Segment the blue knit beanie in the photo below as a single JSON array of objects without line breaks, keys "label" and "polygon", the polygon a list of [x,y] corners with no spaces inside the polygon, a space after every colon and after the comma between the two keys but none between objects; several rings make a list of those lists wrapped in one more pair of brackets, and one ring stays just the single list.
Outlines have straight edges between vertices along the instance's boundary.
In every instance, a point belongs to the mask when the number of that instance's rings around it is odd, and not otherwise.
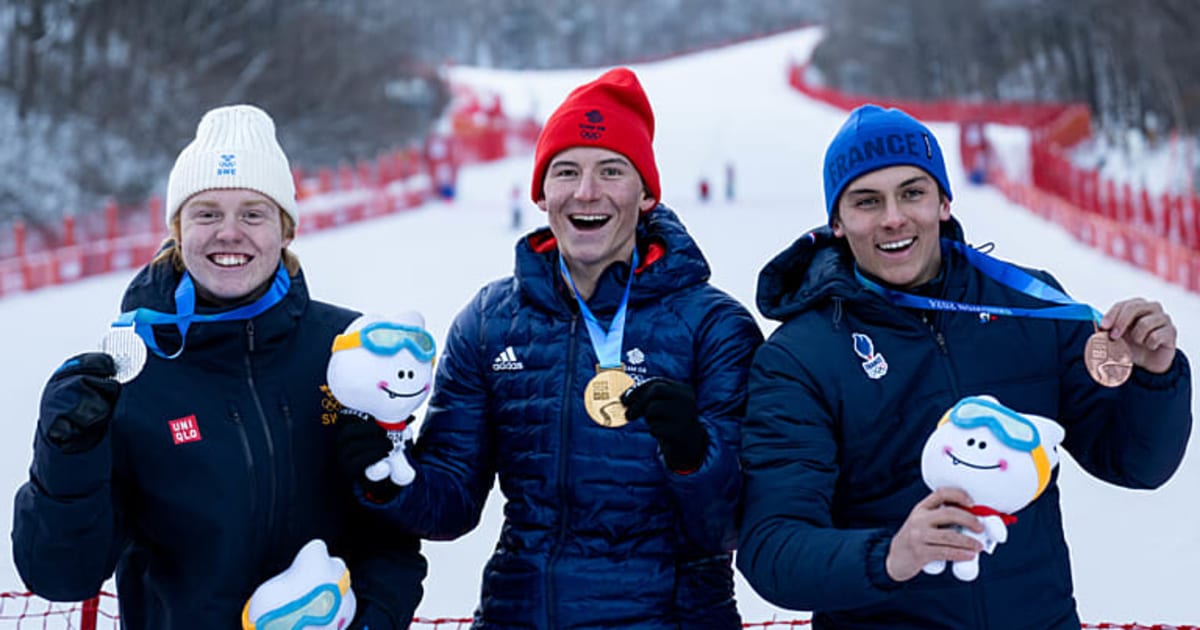
[{"label": "blue knit beanie", "polygon": [[923,169],[935,179],[948,199],[952,197],[942,153],[937,140],[927,127],[904,111],[897,109],[885,109],[873,104],[865,104],[853,110],[828,147],[824,161],[824,184],[827,213],[831,221],[839,198],[849,183],[861,176],[876,170],[897,165],[910,165]]}]

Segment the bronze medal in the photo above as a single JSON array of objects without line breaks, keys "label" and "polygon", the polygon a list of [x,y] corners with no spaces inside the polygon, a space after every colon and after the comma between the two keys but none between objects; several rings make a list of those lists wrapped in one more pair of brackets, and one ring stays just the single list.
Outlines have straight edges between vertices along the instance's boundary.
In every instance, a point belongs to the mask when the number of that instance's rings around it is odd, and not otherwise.
[{"label": "bronze medal", "polygon": [[625,415],[625,408],[621,401],[621,395],[635,384],[633,380],[624,370],[622,365],[612,368],[597,368],[597,374],[587,384],[584,394],[585,409],[592,420],[603,427],[616,428],[625,425],[628,421]]},{"label": "bronze medal", "polygon": [[1127,343],[1123,339],[1112,340],[1106,331],[1098,331],[1087,340],[1084,353],[1084,361],[1089,375],[1099,384],[1105,387],[1116,387],[1124,383],[1130,376],[1133,364],[1131,351]]}]

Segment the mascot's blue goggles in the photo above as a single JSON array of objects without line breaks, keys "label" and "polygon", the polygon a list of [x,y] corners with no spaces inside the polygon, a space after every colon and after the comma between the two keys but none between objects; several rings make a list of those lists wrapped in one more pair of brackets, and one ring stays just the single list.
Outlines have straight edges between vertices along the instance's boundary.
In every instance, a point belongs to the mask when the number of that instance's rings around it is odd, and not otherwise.
[{"label": "mascot's blue goggles", "polygon": [[1016,451],[1030,452],[1040,445],[1040,435],[1034,423],[1023,415],[988,398],[976,397],[968,397],[959,401],[949,412],[949,419],[954,425],[966,429],[986,427],[1002,442]]},{"label": "mascot's blue goggles", "polygon": [[335,619],[341,607],[343,598],[350,586],[349,572],[345,570],[337,583],[323,583],[306,594],[280,607],[264,613],[256,620],[249,620],[249,601],[246,605],[243,614],[243,630],[299,630],[310,627],[327,625]]},{"label": "mascot's blue goggles", "polygon": [[423,328],[387,322],[375,322],[355,331],[341,334],[335,337],[332,348],[333,352],[361,347],[377,355],[392,356],[406,349],[421,362],[430,362],[437,353],[433,337]]}]

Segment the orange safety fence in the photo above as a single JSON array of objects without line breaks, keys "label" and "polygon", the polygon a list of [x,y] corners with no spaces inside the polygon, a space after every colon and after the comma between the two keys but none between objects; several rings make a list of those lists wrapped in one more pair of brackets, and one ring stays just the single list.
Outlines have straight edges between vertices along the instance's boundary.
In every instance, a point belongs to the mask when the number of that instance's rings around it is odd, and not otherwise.
[{"label": "orange safety fence", "polygon": [[1189,290],[1200,294],[1200,252],[1132,224],[1092,213],[1063,198],[1040,189],[1033,185],[1012,180],[1002,169],[997,168],[989,172],[989,181],[1010,200],[1029,209],[1039,216],[1060,226],[1076,239],[1106,254]]},{"label": "orange safety fence", "polygon": [[[1194,292],[1200,292],[1200,197],[1193,191],[1155,193],[1102,177],[1097,170],[1080,167],[1071,162],[1068,151],[1091,136],[1091,117],[1087,106],[1077,103],[1010,103],[953,101],[913,101],[849,94],[807,81],[807,65],[793,62],[788,69],[788,82],[793,88],[809,97],[848,110],[868,102],[901,108],[921,120],[962,123],[965,134],[968,127],[991,123],[1026,127],[1030,130],[1029,183],[1010,178],[994,152],[988,153],[985,181],[1001,190],[1010,200],[1063,227],[1077,239],[1114,257]],[[964,167],[971,173],[977,158],[963,150]]]},{"label": "orange safety fence", "polygon": [[[481,98],[468,87],[456,86],[457,93],[465,96],[452,102],[447,114],[453,122],[451,134],[429,134],[420,145],[384,152],[370,160],[307,171],[297,168],[293,170],[301,219],[297,232],[317,231],[414,208],[433,198],[451,196],[459,167],[531,152],[541,127],[535,120],[509,118],[497,98],[485,110],[471,108]],[[124,207],[112,202],[93,212],[66,214],[60,226],[44,225],[34,228],[18,220],[13,223],[9,232],[0,232],[0,298],[114,271],[137,268],[151,260],[167,234],[161,197],[155,196],[142,203]]]},{"label": "orange safety fence", "polygon": [[924,121],[949,121],[960,122],[978,120],[1027,127],[1038,127],[1054,122],[1070,104],[1040,104],[950,100],[916,101],[847,93],[832,88],[811,83],[807,80],[808,67],[806,63],[792,62],[788,69],[788,83],[795,89],[808,97],[848,111],[865,103],[873,103],[887,107],[897,107]]}]

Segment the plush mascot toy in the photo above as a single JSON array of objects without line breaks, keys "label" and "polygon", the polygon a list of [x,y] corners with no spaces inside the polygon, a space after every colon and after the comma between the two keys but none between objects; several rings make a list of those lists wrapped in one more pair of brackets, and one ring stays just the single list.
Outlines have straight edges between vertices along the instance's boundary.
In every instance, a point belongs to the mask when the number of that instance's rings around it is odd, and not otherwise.
[{"label": "plush mascot toy", "polygon": [[386,430],[393,443],[393,450],[386,458],[368,467],[364,474],[373,482],[387,478],[399,486],[408,485],[416,475],[403,452],[411,440],[413,413],[427,398],[431,388],[436,348],[432,335],[424,328],[424,317],[411,310],[391,319],[365,315],[352,322],[343,333],[335,337],[327,370],[327,382],[335,398],[349,411],[366,419],[372,419]]},{"label": "plush mascot toy", "polygon": [[341,559],[330,556],[323,541],[314,539],[301,548],[291,565],[285,570],[261,584],[244,606],[242,617],[242,630],[293,630],[301,627],[307,630],[341,630],[347,627],[356,613],[356,598],[351,588],[349,572]]},{"label": "plush mascot toy", "polygon": [[[1007,526],[1017,521],[1013,514],[1035,500],[1049,484],[1052,470],[1059,462],[1057,447],[1065,437],[1064,429],[1056,422],[1039,416],[1019,413],[1003,405],[992,396],[976,396],[962,399],[942,417],[937,428],[929,437],[922,452],[921,468],[924,481],[932,489],[954,487],[967,491],[976,505],[968,510],[978,516],[985,528],[982,534],[962,529],[962,533],[981,541],[985,552],[992,554],[997,545],[1007,540]],[[952,573],[961,581],[975,580],[979,572],[979,556],[969,561],[953,563]],[[946,561],[934,561],[922,568],[926,573],[939,574],[945,569]]]}]

